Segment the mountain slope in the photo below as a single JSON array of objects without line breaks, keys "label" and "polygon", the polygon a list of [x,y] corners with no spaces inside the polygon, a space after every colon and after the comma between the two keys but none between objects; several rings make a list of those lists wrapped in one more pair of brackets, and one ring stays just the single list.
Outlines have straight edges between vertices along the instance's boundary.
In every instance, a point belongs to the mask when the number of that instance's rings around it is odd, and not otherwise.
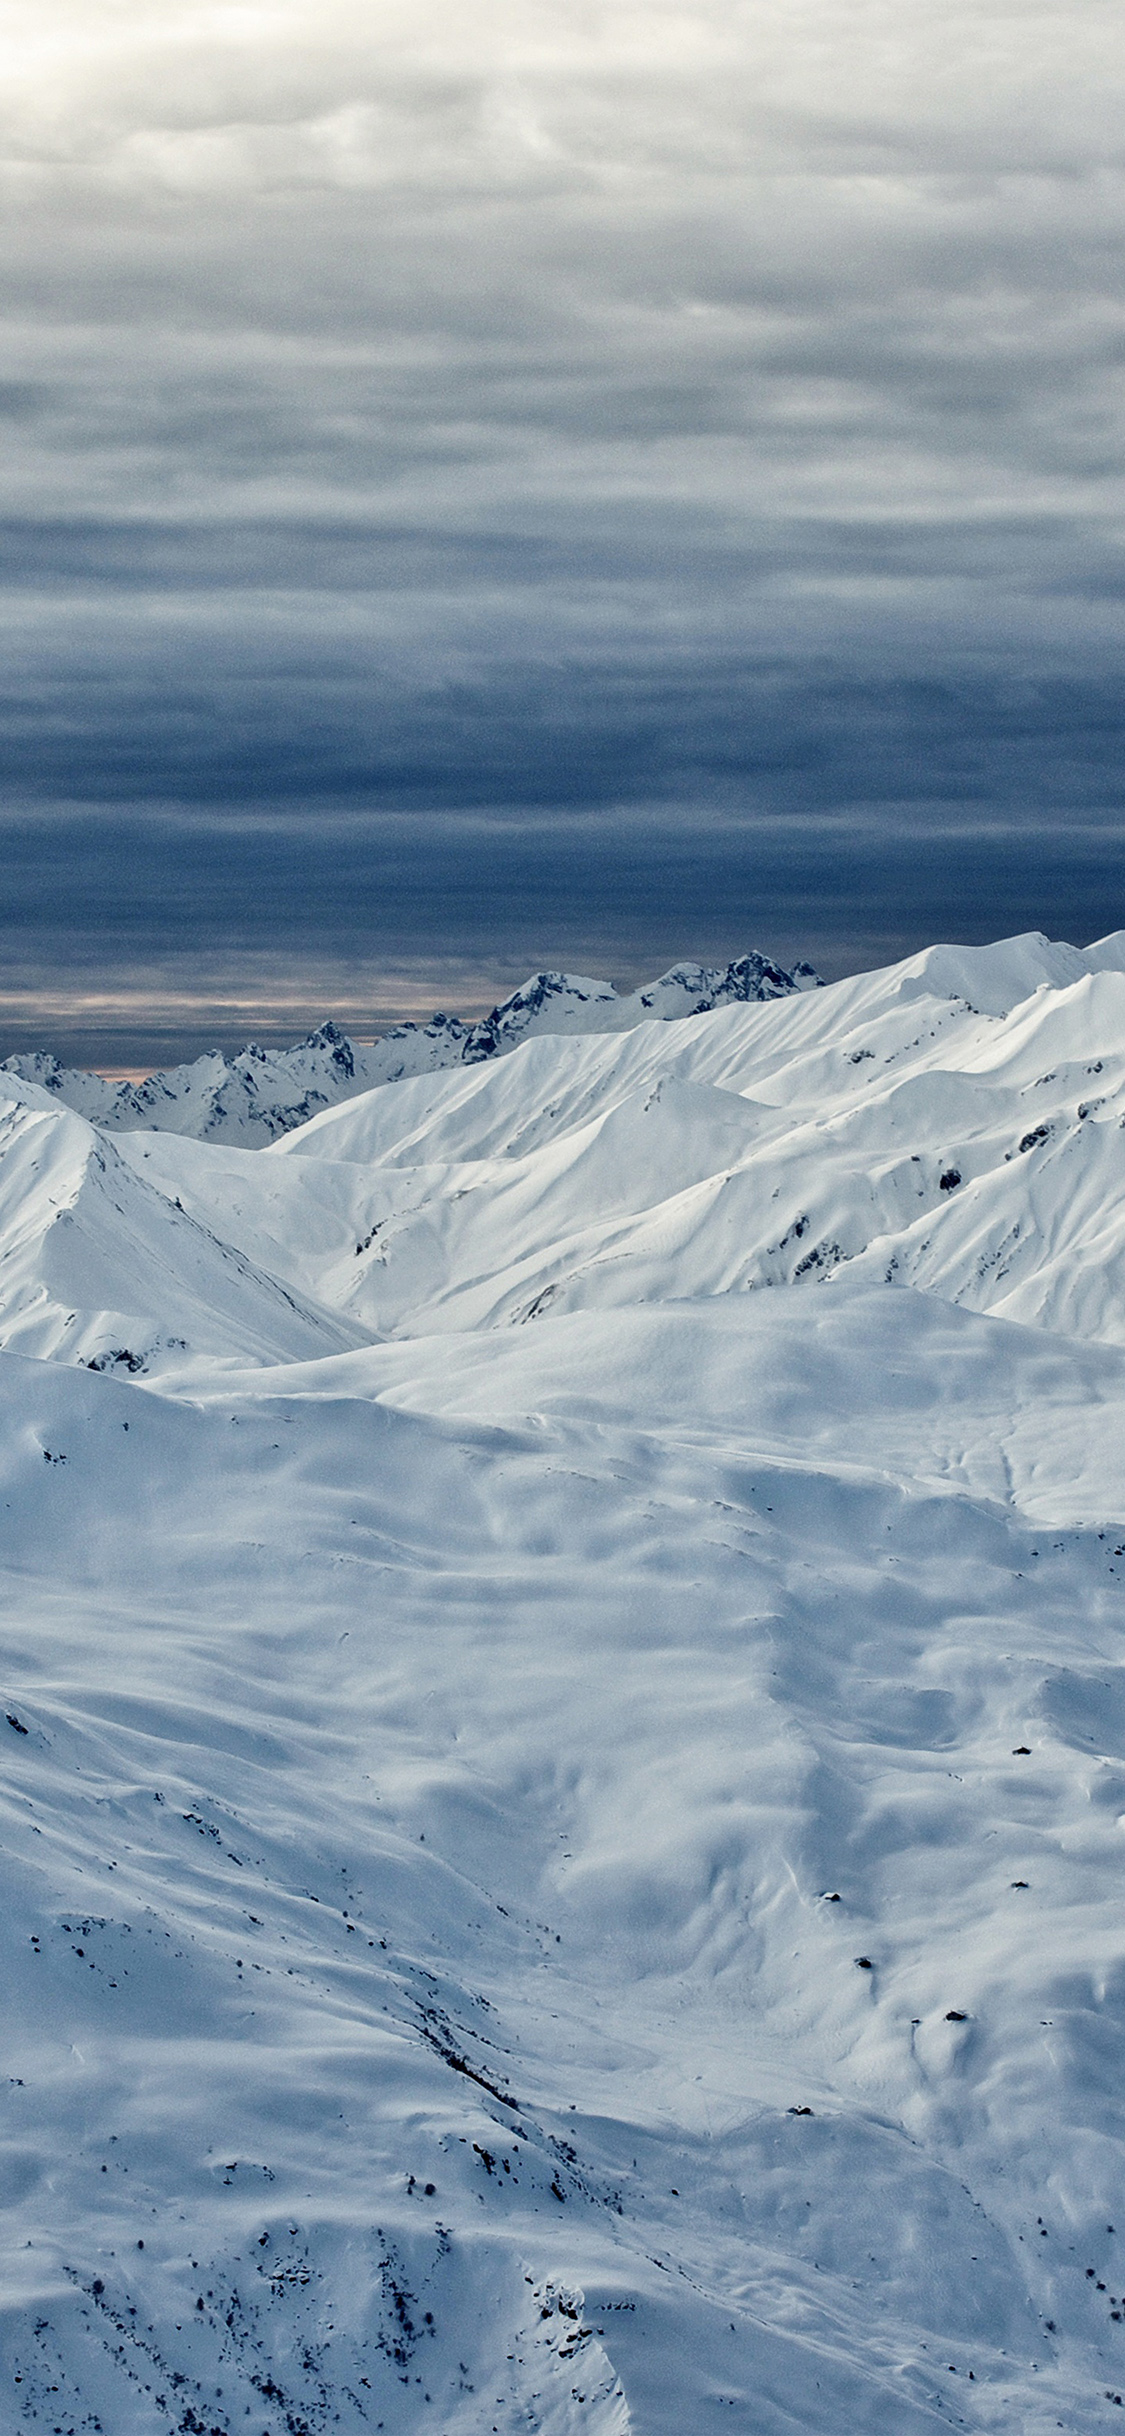
[{"label": "mountain slope", "polygon": [[986,974],[981,951],[948,952],[771,1005],[730,1007],[682,1024],[643,1024],[625,1034],[532,1040],[503,1061],[386,1086],[319,1115],[259,1157],[148,1135],[121,1139],[122,1157],[253,1260],[377,1334],[471,1329],[683,1296],[825,1286],[844,1274],[923,1286],[967,1307],[1119,1343],[1125,1335],[1125,972],[1037,942],[1006,942]]},{"label": "mountain slope", "polygon": [[[1125,1403],[1121,1354],[1059,1345],[895,1290],[848,1290],[823,1306],[814,1349],[794,1297],[673,1311],[623,1315],[603,1344],[587,1318],[458,1349],[393,1346],[215,1385],[191,1406],[57,1366],[1,1360],[9,1661],[5,1833],[15,1966],[10,1978],[5,2362],[23,2400],[128,2431],[261,2426],[610,2430],[754,2429],[1101,2428],[1118,2356],[1116,2234],[1125,2154],[1119,2078],[1122,1566],[1116,1541],[1072,1516],[1057,1413],[1115,1432]],[[1023,1471],[973,1478],[1003,1411],[1023,1419]],[[924,1476],[936,1390],[946,1477]]]},{"label": "mountain slope", "polygon": [[925,955],[824,989],[564,1037],[361,1093],[262,1150],[149,1129],[106,1136],[32,1082],[0,1076],[0,1829],[6,1926],[6,2075],[0,2086],[0,2421],[113,2436],[853,2436],[1096,2434],[1125,2413],[1125,1940],[1119,1891],[1125,1799],[1125,1190],[1125,955],[1029,939]]},{"label": "mountain slope", "polygon": [[269,1363],[343,1349],[366,1340],[365,1329],[294,1294],[133,1172],[110,1142],[74,1114],[0,1100],[0,1342],[23,1353],[145,1375],[198,1354]]}]

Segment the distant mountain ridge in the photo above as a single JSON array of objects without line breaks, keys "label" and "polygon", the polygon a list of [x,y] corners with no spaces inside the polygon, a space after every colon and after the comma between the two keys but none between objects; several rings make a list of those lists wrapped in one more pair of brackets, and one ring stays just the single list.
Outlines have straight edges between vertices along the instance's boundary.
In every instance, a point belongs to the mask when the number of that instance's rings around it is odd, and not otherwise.
[{"label": "distant mountain ridge", "polygon": [[472,1065],[508,1053],[533,1034],[616,1033],[650,1020],[673,1021],[737,1003],[760,1002],[823,986],[812,966],[800,960],[790,972],[753,950],[721,968],[681,962],[641,990],[622,996],[607,982],[556,972],[539,972],[477,1022],[437,1012],[427,1024],[403,1023],[368,1047],[352,1042],[332,1020],[292,1048],[272,1052],[251,1043],[230,1059],[215,1051],[185,1065],[154,1074],[139,1085],[111,1082],[92,1072],[67,1068],[46,1052],[14,1055],[0,1066],[106,1130],[122,1132],[153,1128],[203,1140],[260,1146],[301,1125],[321,1111],[379,1085],[463,1064]]}]

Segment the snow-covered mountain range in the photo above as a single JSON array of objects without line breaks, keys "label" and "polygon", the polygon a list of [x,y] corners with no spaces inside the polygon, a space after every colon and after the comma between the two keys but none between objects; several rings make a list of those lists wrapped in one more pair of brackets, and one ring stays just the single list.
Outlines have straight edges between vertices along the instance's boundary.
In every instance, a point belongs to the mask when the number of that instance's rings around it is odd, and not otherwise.
[{"label": "snow-covered mountain range", "polygon": [[7,2053],[0,2146],[0,2423],[128,2436],[516,2436],[835,2436],[1110,2428],[1125,2397],[1125,933],[1083,951],[1033,935],[980,950],[943,947],[830,987],[727,993],[686,1020],[591,998],[514,1045],[349,1092],[261,1147],[153,1123],[94,1124],[28,1070],[0,1072],[0,1456]]},{"label": "snow-covered mountain range", "polygon": [[463,1064],[474,1065],[511,1051],[532,1035],[622,1031],[648,1020],[676,1020],[726,1004],[758,1002],[819,986],[819,975],[802,961],[790,973],[754,950],[722,968],[680,963],[642,990],[620,996],[607,982],[553,972],[536,974],[479,1021],[467,1021],[439,1012],[424,1026],[405,1022],[368,1046],[351,1041],[332,1020],[289,1050],[272,1051],[250,1044],[232,1059],[213,1052],[185,1065],[153,1074],[140,1084],[113,1082],[87,1071],[67,1068],[46,1052],[12,1056],[0,1070],[44,1087],[62,1103],[112,1132],[156,1126],[200,1139],[262,1145],[328,1107],[380,1084]]}]

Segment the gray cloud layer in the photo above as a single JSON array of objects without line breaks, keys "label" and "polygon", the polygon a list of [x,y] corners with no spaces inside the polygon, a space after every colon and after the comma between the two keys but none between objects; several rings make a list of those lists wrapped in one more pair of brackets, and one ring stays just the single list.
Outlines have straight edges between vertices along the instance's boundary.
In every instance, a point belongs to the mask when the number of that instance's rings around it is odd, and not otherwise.
[{"label": "gray cloud layer", "polygon": [[[7,773],[7,855],[28,1024],[36,990],[148,962],[196,956],[203,923],[217,976],[286,936],[316,991],[335,968],[369,993],[443,955],[483,992],[516,955],[597,946],[634,971],[680,917],[698,951],[804,939],[842,962],[943,925],[981,932],[1018,919],[1093,930],[1125,919],[1114,855],[1121,810],[1121,370],[1125,339],[1125,37],[1103,0],[1068,8],[786,4],[410,7],[15,4],[0,115],[4,327],[0,736]],[[259,914],[223,899],[255,823]]]}]

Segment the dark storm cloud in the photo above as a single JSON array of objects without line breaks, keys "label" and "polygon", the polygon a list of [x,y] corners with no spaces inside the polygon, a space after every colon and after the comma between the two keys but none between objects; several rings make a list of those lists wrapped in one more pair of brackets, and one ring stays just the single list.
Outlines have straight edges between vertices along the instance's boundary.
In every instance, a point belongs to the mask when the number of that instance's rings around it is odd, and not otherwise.
[{"label": "dark storm cloud", "polygon": [[296,995],[378,1004],[446,975],[479,997],[540,956],[639,962],[760,943],[855,962],[943,929],[1108,928],[1125,917],[1115,866],[1122,770],[1121,364],[1125,353],[1125,45],[1105,8],[828,5],[517,7],[266,5],[250,13],[126,3],[96,11],[15,7],[0,132],[6,313],[0,559],[0,741],[7,781],[8,960],[25,1018],[94,988],[123,1007],[143,966],[148,1004],[206,938],[208,1008],[251,969],[264,1007],[279,940],[306,973]]},{"label": "dark storm cloud", "polygon": [[[682,818],[573,816],[563,821],[324,816],[311,866],[307,821],[257,817],[223,822],[179,813],[117,820],[110,836],[90,817],[53,813],[47,838],[41,823],[9,824],[1,842],[16,936],[25,942],[0,987],[0,1035],[9,1049],[48,1045],[84,1063],[169,1063],[209,1046],[294,1039],[332,1010],[355,1031],[441,1006],[482,1008],[539,962],[606,975],[629,987],[674,961],[687,935],[701,958],[723,958],[729,938],[769,936],[783,958],[808,952],[827,976],[910,950],[921,936],[990,937],[999,901],[1018,930],[1043,922],[1056,936],[1097,936],[1120,872],[1119,838],[1104,827],[1037,828],[1029,862],[1026,836],[966,827],[921,835],[908,821],[738,822],[693,833]],[[55,895],[44,888],[44,868],[59,876]]]}]

